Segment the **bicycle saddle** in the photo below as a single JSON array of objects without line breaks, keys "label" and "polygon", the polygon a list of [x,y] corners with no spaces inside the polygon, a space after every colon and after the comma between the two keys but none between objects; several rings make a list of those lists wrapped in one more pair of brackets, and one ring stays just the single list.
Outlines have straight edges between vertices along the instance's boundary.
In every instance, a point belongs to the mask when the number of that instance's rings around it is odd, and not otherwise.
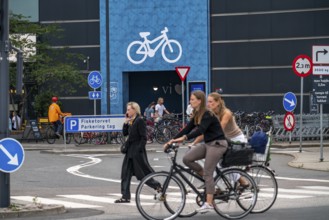
[{"label": "bicycle saddle", "polygon": [[150,32],[141,32],[139,33],[142,38],[146,37],[150,35]]}]

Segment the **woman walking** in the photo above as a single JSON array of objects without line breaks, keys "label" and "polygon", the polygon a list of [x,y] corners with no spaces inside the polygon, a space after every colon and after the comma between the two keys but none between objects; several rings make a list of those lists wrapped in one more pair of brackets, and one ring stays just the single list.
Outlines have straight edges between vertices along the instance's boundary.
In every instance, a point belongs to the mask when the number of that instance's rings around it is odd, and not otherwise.
[{"label": "woman walking", "polygon": [[[146,126],[144,121],[141,116],[140,106],[135,102],[128,102],[127,105],[126,117],[125,122],[123,126],[123,132],[124,136],[130,135],[129,136],[125,143],[127,149],[125,155],[122,166],[121,177],[121,191],[122,197],[114,202],[117,203],[129,203],[131,198],[130,186],[131,184],[131,179],[133,175],[139,180],[140,180],[150,173],[154,172],[148,161],[145,145],[146,145]],[[153,180],[151,180],[148,185],[153,188],[156,189],[160,187],[159,183]]]}]

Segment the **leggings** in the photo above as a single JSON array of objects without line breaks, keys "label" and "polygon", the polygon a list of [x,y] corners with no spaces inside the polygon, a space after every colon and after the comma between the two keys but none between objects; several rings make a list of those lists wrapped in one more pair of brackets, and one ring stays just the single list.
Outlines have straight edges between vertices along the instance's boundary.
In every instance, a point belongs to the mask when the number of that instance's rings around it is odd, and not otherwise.
[{"label": "leggings", "polygon": [[[227,140],[216,140],[198,145],[194,147],[185,154],[183,158],[183,163],[190,168],[198,173],[203,170],[206,189],[207,194],[215,194],[215,185],[213,175],[213,173],[219,161],[223,156],[226,151],[227,147]],[[199,160],[205,158],[204,170],[196,161]]]}]

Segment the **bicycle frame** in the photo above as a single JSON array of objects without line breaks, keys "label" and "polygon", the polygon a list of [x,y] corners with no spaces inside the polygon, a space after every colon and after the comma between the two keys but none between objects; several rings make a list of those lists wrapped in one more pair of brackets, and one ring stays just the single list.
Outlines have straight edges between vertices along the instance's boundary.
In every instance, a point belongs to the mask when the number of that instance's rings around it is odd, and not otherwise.
[{"label": "bicycle frame", "polygon": [[[178,149],[173,149],[175,155],[171,157],[172,164],[170,169],[168,178],[165,181],[163,185],[163,196],[166,192],[166,190],[169,184],[169,180],[170,180],[172,175],[180,176],[184,181],[184,182],[188,184],[197,195],[205,201],[205,196],[206,194],[199,191],[187,178],[183,173],[184,172],[185,172],[200,180],[201,182],[205,182],[203,178],[196,174],[188,168],[186,168],[176,162],[177,154]],[[234,191],[235,188],[237,184],[236,181],[234,186],[231,185],[231,184],[223,174],[221,170],[216,165],[216,175],[214,178],[215,183],[220,178],[223,180],[225,185],[226,185],[230,192]],[[222,194],[224,195],[217,195],[216,198],[218,199],[225,198],[229,195],[225,194]],[[225,169],[230,169],[228,168],[222,168]]]},{"label": "bicycle frame", "polygon": [[[142,54],[141,50],[145,44],[147,51],[148,56],[153,57],[156,52],[164,43],[168,41],[168,38],[166,34],[164,32],[163,34],[159,36],[152,40],[148,40],[147,37],[144,37],[144,41],[140,48],[137,51],[137,53]],[[150,45],[160,40],[161,40],[158,44],[153,50],[150,46]],[[169,45],[171,52],[172,50],[170,43]]]},{"label": "bicycle frame", "polygon": [[[184,172],[188,173],[189,174],[203,182],[204,182],[204,179],[198,175],[196,174],[188,168],[186,168],[176,162],[177,154],[177,149],[175,150],[175,154],[173,158],[171,158],[172,162],[172,165],[170,169],[168,178],[167,179],[164,184],[164,187],[162,188],[167,189],[169,181],[172,175],[177,175],[181,177],[184,181],[186,183],[191,187],[196,194],[202,198],[203,195],[202,194],[187,178],[183,173]],[[164,190],[163,194],[165,194],[165,190]]]}]

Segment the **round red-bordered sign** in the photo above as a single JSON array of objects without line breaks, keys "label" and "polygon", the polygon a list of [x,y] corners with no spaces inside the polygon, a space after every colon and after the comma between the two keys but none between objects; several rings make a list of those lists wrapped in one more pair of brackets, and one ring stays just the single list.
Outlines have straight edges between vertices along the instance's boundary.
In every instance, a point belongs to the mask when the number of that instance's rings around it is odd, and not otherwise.
[{"label": "round red-bordered sign", "polygon": [[296,121],[295,120],[294,114],[290,112],[287,112],[284,117],[284,127],[286,131],[292,131],[294,129]]},{"label": "round red-bordered sign", "polygon": [[295,74],[300,77],[305,77],[311,74],[313,65],[312,61],[310,57],[306,55],[298,55],[293,61],[292,67]]}]

